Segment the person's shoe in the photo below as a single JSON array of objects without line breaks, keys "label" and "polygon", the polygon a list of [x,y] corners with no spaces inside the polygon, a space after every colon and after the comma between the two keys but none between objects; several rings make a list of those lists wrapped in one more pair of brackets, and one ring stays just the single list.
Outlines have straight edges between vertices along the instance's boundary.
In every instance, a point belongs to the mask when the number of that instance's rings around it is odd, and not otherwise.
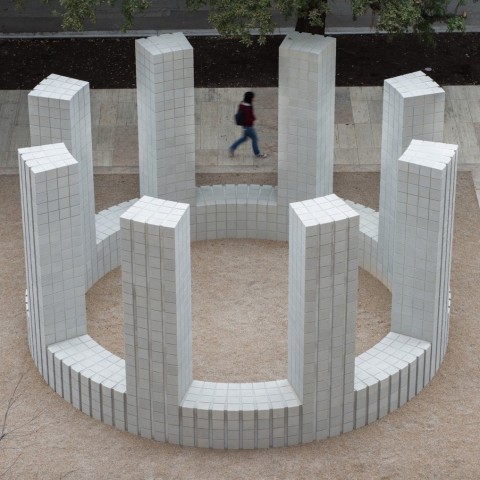
[{"label": "person's shoe", "polygon": [[264,153],[262,154],[260,154],[256,155],[256,158],[264,158],[268,157],[268,154]]},{"label": "person's shoe", "polygon": [[232,158],[234,157],[234,151],[230,148],[228,149],[229,155],[229,157]]}]

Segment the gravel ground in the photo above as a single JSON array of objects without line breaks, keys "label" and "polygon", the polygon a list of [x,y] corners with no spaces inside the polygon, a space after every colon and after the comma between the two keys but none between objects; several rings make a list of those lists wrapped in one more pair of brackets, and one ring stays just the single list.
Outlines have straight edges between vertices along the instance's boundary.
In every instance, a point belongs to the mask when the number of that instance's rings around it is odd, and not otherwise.
[{"label": "gravel ground", "polygon": [[[155,479],[224,478],[455,479],[478,479],[480,468],[478,433],[480,422],[480,330],[478,326],[480,263],[480,216],[470,173],[458,173],[452,276],[452,309],[449,346],[443,365],[429,386],[404,407],[374,424],[336,438],[303,446],[261,451],[212,451],[161,444],[118,431],[82,414],[49,389],[34,367],[28,349],[23,297],[25,285],[19,186],[17,176],[0,177],[1,224],[0,237],[0,416],[5,411],[15,385],[21,379],[7,419],[7,436],[0,440],[0,479]],[[213,242],[197,242],[192,248],[194,323],[194,376],[199,379],[218,380],[268,379],[286,375],[286,304],[287,245],[282,243],[239,240],[221,240]],[[88,293],[89,333],[117,353],[122,354],[121,288],[118,271],[114,271],[96,284]],[[389,293],[368,274],[360,272],[357,350],[368,348],[388,331]],[[377,206],[379,175],[370,174],[336,174],[334,190],[339,195],[373,207]],[[138,176],[105,176],[95,177],[97,209],[101,209],[138,195]],[[234,182],[275,183],[274,176],[240,178],[236,175]],[[217,183],[218,177],[198,176],[197,183]],[[213,332],[214,341],[206,342]]]}]

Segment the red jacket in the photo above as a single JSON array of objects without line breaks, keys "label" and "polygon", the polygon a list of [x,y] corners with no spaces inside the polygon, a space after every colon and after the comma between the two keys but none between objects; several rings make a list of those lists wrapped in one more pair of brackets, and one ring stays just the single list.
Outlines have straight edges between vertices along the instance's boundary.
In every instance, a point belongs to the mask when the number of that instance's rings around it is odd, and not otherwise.
[{"label": "red jacket", "polygon": [[246,104],[248,103],[241,102],[239,106],[239,109],[243,112],[244,118],[244,127],[252,127],[254,122],[256,118],[253,112],[253,106],[250,104]]}]

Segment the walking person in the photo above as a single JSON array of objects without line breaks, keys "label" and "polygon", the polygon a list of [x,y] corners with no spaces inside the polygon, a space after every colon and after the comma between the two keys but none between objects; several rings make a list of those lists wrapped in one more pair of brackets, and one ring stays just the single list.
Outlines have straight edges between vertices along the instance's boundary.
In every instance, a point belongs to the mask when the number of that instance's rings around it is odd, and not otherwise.
[{"label": "walking person", "polygon": [[229,148],[230,157],[234,157],[234,152],[238,146],[246,141],[250,138],[252,141],[252,146],[255,157],[260,158],[266,158],[268,154],[261,153],[258,144],[258,137],[255,129],[253,125],[256,118],[253,111],[254,92],[249,91],[244,94],[243,100],[239,105],[239,112],[243,120],[242,124],[243,132],[243,136],[234,142]]}]

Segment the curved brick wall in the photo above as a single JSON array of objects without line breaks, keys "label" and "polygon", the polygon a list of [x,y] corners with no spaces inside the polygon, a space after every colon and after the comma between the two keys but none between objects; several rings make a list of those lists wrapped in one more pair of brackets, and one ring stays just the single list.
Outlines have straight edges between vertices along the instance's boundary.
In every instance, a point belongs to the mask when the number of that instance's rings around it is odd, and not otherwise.
[{"label": "curved brick wall", "polygon": [[[297,444],[315,439],[303,429],[305,413],[303,403],[289,381],[285,380],[244,384],[211,383],[193,380],[178,405],[178,436],[175,443],[211,448],[264,448]],[[77,337],[49,345],[47,357],[48,371],[46,379],[55,391],[85,413],[118,428],[138,433],[138,425],[129,425],[125,361],[108,352],[87,335]],[[347,428],[358,428],[373,421],[398,408],[421,391],[433,375],[430,365],[431,342],[392,332],[375,346],[355,359],[351,422]],[[109,258],[121,258],[116,249],[120,232],[119,217],[136,201],[131,201],[97,215],[97,225],[109,224],[109,231],[98,229],[97,248],[106,242],[109,247]],[[208,239],[229,237],[217,225],[223,225],[226,201],[218,196],[218,191],[261,192],[263,187],[255,186],[242,187],[232,186],[217,187],[217,202],[221,208],[208,211],[215,229],[209,229]],[[257,202],[252,202],[252,195],[238,200],[240,214],[248,206],[253,212],[260,206],[261,213],[255,217],[259,230],[267,232],[267,214],[263,208],[268,206],[272,215],[275,204],[267,202],[275,188],[265,187],[269,195],[256,195]],[[367,226],[374,232],[373,224],[377,216],[374,212],[357,205],[352,205],[360,214],[360,232]],[[370,238],[368,229],[360,234],[360,251],[366,252],[365,245],[375,244],[375,234]],[[367,269],[374,259],[364,254],[359,255],[359,265]],[[201,223],[207,217],[207,206],[201,203],[197,210]],[[231,221],[236,227],[228,230],[235,239],[244,224]],[[197,189],[197,199],[202,194],[216,187]],[[109,262],[108,269],[116,268],[116,262]],[[99,261],[105,265],[105,259],[99,255]],[[221,232],[217,238],[215,231]]]},{"label": "curved brick wall", "polygon": [[[421,140],[432,140],[430,133],[438,136],[444,104],[442,90],[420,72],[389,80],[385,95],[382,158],[382,188],[380,214],[332,195],[333,150],[334,40],[305,34],[290,34],[280,51],[279,133],[279,186],[225,185],[194,187],[193,53],[182,34],[175,34],[137,41],[137,64],[141,191],[143,198],[122,204],[94,216],[88,129],[88,84],[52,75],[33,92],[29,101],[33,145],[45,144],[19,150],[27,282],[28,343],[37,367],[51,387],[81,411],[118,428],[160,441],[209,448],[245,449],[292,445],[334,436],[368,424],[403,405],[429,382],[443,361],[448,340],[450,266],[457,146],[411,139],[421,131]],[[190,241],[216,238],[259,238],[289,241],[289,361],[287,379],[245,384],[201,382],[192,378],[191,328]],[[111,354],[86,335],[85,292],[95,281],[122,264],[125,329],[125,361]],[[355,358],[357,267],[362,266],[392,290],[392,331],[374,347]],[[54,122],[65,117],[60,132]]]}]

